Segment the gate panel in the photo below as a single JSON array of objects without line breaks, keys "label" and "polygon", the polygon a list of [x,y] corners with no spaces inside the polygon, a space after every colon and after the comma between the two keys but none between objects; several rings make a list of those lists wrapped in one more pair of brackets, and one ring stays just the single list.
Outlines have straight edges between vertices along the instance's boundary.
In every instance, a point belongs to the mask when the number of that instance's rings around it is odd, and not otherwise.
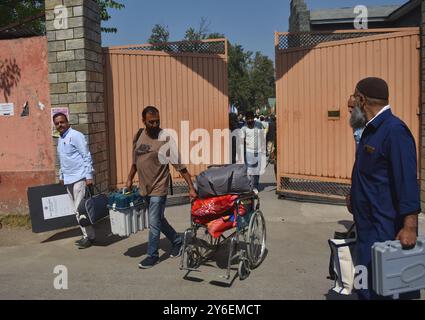
[{"label": "gate panel", "polygon": [[[105,103],[108,110],[108,133],[110,152],[111,187],[122,187],[126,182],[131,163],[132,140],[139,127],[144,127],[141,117],[141,113],[145,106],[152,105],[159,109],[161,116],[161,127],[176,130],[179,138],[179,149],[184,145],[188,145],[190,150],[197,142],[189,141],[191,132],[197,128],[202,128],[208,131],[212,148],[213,129],[228,129],[227,59],[227,39],[216,39],[199,42],[184,42],[161,44],[161,48],[150,45],[129,46],[106,48],[104,50],[106,92],[105,93]],[[193,176],[206,169],[208,164],[219,164],[227,163],[228,159],[223,158],[224,145],[221,146],[222,156],[220,162],[213,163],[213,152],[210,153],[211,161],[207,164],[187,164],[188,169]],[[189,126],[187,134],[181,131],[181,121],[189,121]],[[172,169],[172,177],[177,181],[181,181],[180,175]],[[155,51],[160,48],[164,51]]]},{"label": "gate panel", "polygon": [[410,127],[415,139],[419,151],[419,119],[418,115],[420,98],[419,83],[419,29],[415,28],[385,29],[362,32],[337,32],[333,34],[306,33],[292,34],[284,33],[276,35],[277,142],[278,150],[278,193],[305,195],[341,199],[348,192],[355,155],[355,144],[349,122],[347,102],[357,82],[364,77],[375,76],[383,78],[388,82],[390,90],[390,103],[393,113],[404,121]]}]

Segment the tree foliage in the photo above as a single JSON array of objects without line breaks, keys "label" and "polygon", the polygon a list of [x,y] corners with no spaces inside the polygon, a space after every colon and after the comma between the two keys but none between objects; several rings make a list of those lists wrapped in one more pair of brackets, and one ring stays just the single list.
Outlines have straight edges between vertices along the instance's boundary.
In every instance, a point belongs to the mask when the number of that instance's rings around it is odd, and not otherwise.
[{"label": "tree foliage", "polygon": [[275,74],[273,62],[266,56],[262,55],[260,52],[256,52],[255,56],[251,63],[250,76],[251,88],[250,97],[250,101],[249,106],[252,108],[262,108],[268,105],[268,99],[275,96]]},{"label": "tree foliage", "polygon": [[[275,96],[275,73],[273,61],[259,52],[254,53],[250,51],[246,51],[240,44],[228,44],[228,81],[229,103],[236,105],[240,111],[244,112],[249,110],[262,109],[268,105],[268,99]],[[226,38],[224,34],[216,32],[210,33],[209,24],[207,18],[201,18],[198,28],[190,27],[186,30],[183,40],[192,41],[198,41],[208,39]],[[148,41],[157,44],[169,42],[170,33],[168,27],[156,24],[152,30],[152,34]],[[194,43],[192,44],[183,44],[185,51],[197,51],[198,45]],[[166,49],[165,46],[157,46],[156,49],[162,50]]]},{"label": "tree foliage", "polygon": [[229,99],[230,103],[238,107],[240,111],[244,112],[249,110],[254,111],[258,108],[261,109],[268,106],[268,99],[275,96],[275,73],[273,61],[259,52],[255,53],[254,58],[252,52],[244,50],[242,46],[237,44],[231,45],[230,43],[229,47],[228,70],[229,94]]},{"label": "tree foliage", "polygon": [[236,44],[232,45],[229,45],[228,60],[228,73],[229,95],[229,102],[242,109],[247,109],[251,101],[251,92],[250,69],[250,65],[252,52],[244,50],[243,46]]},{"label": "tree foliage", "polygon": [[148,41],[150,44],[154,44],[156,45],[152,48],[155,50],[159,50],[159,51],[163,50],[167,50],[169,48],[165,45],[160,44],[169,42],[169,38],[170,34],[168,30],[168,26],[160,25],[161,24],[156,24],[152,29],[150,39],[149,37]]},{"label": "tree foliage", "polygon": [[[125,5],[117,1],[111,0],[96,0],[99,6],[101,21],[108,21],[112,18],[111,17],[108,10],[111,9],[120,10],[126,7],[125,6]],[[101,31],[107,33],[115,33],[117,32],[117,28],[113,27],[103,27],[102,26]]]},{"label": "tree foliage", "polygon": [[190,27],[186,30],[184,40],[193,41],[198,41],[207,39],[209,34],[209,24],[207,19],[203,17],[202,17],[197,30],[195,28],[191,27]]},{"label": "tree foliage", "polygon": [[148,42],[152,44],[156,44],[165,43],[169,41],[169,38],[170,34],[168,30],[168,26],[160,25],[161,24],[156,24],[152,29],[151,35],[149,39],[148,38]]},{"label": "tree foliage", "polygon": [[[44,11],[44,0],[0,0],[0,26],[4,27],[12,24],[21,22],[29,18],[42,14]],[[109,21],[111,17],[108,10],[112,9],[121,10],[126,6],[118,1],[110,0],[96,0],[99,6],[101,21]],[[40,34],[45,33],[45,26],[44,19],[39,18],[24,24],[25,26]],[[113,27],[101,27],[102,32],[111,33],[117,33],[117,28]]]},{"label": "tree foliage", "polygon": [[[2,0],[0,3],[0,26],[3,27],[26,20],[27,19],[42,13],[44,9],[44,0],[26,0],[22,1],[12,0]],[[44,33],[44,22],[43,24],[40,18],[36,20],[24,24],[28,27],[38,33]]]}]

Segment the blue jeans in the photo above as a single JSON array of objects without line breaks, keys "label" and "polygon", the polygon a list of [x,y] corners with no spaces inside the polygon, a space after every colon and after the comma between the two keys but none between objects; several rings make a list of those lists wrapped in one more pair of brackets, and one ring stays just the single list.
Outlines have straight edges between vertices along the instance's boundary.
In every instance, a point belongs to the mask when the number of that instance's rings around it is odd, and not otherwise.
[{"label": "blue jeans", "polygon": [[167,221],[164,214],[165,210],[166,200],[166,196],[145,196],[144,199],[148,206],[149,224],[150,229],[149,231],[148,256],[155,257],[159,256],[158,250],[160,238],[160,233],[162,232],[174,246],[182,243],[182,239],[176,232],[173,228]]}]

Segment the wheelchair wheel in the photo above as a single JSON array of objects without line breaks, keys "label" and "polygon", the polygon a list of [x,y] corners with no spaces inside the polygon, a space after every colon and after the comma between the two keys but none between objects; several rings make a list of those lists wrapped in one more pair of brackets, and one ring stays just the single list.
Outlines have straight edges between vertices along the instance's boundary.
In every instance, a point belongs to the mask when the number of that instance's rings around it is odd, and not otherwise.
[{"label": "wheelchair wheel", "polygon": [[199,267],[201,259],[200,255],[197,252],[197,251],[192,248],[188,248],[187,252],[186,253],[186,267],[191,269],[195,269]]},{"label": "wheelchair wheel", "polygon": [[266,246],[266,228],[264,216],[260,210],[256,210],[251,217],[249,224],[247,237],[248,237],[247,249],[247,253],[250,264],[252,269],[258,267],[261,263],[264,257]]},{"label": "wheelchair wheel", "polygon": [[238,266],[238,275],[240,280],[245,280],[250,274],[250,270],[249,263],[247,259],[241,259]]},{"label": "wheelchair wheel", "polygon": [[197,248],[200,255],[204,257],[212,250],[215,244],[214,239],[209,233],[206,227],[200,227],[197,231],[197,237],[196,235],[197,243]]}]

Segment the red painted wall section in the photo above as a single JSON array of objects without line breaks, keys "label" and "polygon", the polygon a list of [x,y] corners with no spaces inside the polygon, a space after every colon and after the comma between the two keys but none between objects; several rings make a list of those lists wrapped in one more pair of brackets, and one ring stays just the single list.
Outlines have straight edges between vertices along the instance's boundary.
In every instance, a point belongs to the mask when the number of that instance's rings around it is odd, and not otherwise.
[{"label": "red painted wall section", "polygon": [[[0,116],[0,213],[27,213],[27,187],[55,183],[55,157],[51,134],[51,123],[50,94],[48,76],[47,41],[46,37],[34,37],[9,40],[0,40],[0,103],[14,103],[14,116]],[[22,118],[21,114],[26,101],[29,106],[29,115]],[[40,102],[45,106],[43,111],[39,106]]]}]

